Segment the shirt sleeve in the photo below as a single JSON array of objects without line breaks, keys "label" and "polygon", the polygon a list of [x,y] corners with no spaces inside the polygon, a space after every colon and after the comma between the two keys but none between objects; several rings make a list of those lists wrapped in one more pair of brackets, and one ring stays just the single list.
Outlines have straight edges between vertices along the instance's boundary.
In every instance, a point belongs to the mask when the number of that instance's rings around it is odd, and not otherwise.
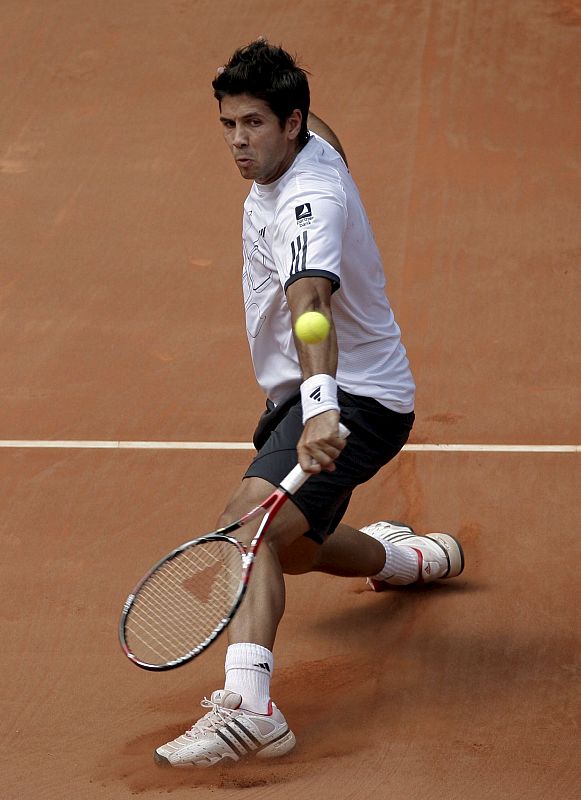
[{"label": "shirt sleeve", "polygon": [[303,277],[324,277],[330,279],[333,285],[333,291],[339,288],[341,277],[342,243],[347,220],[346,204],[340,192],[323,191],[319,189],[305,190],[290,193],[281,199],[276,213],[273,243],[273,259],[285,292],[290,284]]}]

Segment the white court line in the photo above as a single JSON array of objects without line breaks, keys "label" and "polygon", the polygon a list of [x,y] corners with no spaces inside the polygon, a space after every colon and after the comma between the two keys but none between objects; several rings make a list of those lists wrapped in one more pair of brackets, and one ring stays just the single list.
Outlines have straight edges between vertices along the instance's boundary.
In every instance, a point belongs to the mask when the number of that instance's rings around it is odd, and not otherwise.
[{"label": "white court line", "polygon": [[[0,440],[0,449],[8,448],[49,449],[117,449],[148,450],[254,450],[253,444],[244,442],[172,442],[134,441],[32,440]],[[581,445],[541,445],[477,444],[407,444],[402,450],[409,452],[464,452],[497,453],[581,453]]]}]

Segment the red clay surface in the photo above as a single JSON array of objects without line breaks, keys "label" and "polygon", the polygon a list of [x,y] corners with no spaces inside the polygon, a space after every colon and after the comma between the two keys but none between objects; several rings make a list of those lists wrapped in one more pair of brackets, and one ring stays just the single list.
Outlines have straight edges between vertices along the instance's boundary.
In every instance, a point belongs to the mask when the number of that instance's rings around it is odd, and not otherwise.
[{"label": "red clay surface", "polygon": [[[254,384],[245,342],[240,292],[240,206],[246,190],[222,143],[208,81],[235,46],[263,33],[299,53],[312,75],[313,108],[341,135],[385,258],[389,289],[418,380],[418,420],[412,442],[580,444],[578,330],[581,174],[581,2],[542,0],[439,2],[204,2],[5,0],[0,9],[0,215],[2,254],[0,269],[0,439],[248,441],[263,400]],[[514,800],[579,796],[579,643],[578,532],[579,454],[404,453],[355,497],[347,518],[355,526],[383,517],[407,520],[419,530],[451,530],[465,543],[467,566],[463,577],[449,584],[372,595],[361,582],[310,575],[289,580],[288,608],[277,646],[273,693],[300,740],[296,752],[280,762],[206,772],[161,770],[152,763],[151,750],[196,719],[200,697],[221,685],[224,642],[185,669],[158,676],[139,671],[123,658],[115,638],[119,610],[130,586],[152,560],[196,531],[209,528],[247,463],[249,452],[0,449],[2,572],[0,587],[2,768],[0,795],[7,800],[186,797],[328,798],[415,797],[436,800]]]}]

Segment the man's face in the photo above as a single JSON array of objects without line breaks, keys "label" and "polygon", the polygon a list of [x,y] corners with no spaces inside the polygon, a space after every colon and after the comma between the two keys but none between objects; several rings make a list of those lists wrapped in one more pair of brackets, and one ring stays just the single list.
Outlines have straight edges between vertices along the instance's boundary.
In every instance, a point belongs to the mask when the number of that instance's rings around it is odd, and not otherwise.
[{"label": "man's face", "polygon": [[220,120],[223,127],[224,137],[243,178],[253,180],[260,184],[269,184],[279,178],[291,165],[296,155],[301,122],[301,113],[296,109],[286,121],[282,130],[278,118],[271,110],[265,101],[248,94],[226,95],[221,102]]}]

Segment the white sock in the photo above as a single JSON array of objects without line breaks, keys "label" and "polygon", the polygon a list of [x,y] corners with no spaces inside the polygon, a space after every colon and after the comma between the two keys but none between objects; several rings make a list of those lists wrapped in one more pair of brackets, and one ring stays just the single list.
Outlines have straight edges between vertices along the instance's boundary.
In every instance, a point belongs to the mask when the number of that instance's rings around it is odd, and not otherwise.
[{"label": "white sock", "polygon": [[386,555],[386,559],[384,567],[377,575],[372,577],[376,580],[382,580],[393,585],[404,585],[416,582],[419,576],[419,560],[417,552],[411,547],[404,545],[395,545],[378,537],[375,539],[382,544],[385,550]]},{"label": "white sock", "polygon": [[225,664],[226,679],[224,688],[242,695],[242,706],[248,710],[264,714],[268,713],[270,698],[270,684],[274,663],[272,652],[266,648],[252,643],[239,643],[228,646]]}]

